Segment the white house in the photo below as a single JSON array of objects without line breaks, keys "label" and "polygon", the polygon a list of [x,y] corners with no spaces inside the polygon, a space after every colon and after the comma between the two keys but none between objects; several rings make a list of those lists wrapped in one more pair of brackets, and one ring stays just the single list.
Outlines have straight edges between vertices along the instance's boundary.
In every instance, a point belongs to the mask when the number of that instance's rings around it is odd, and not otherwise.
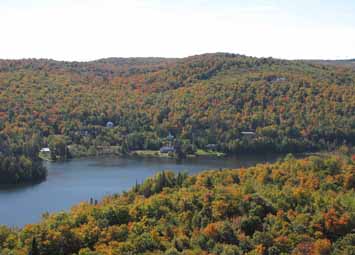
[{"label": "white house", "polygon": [[243,135],[255,135],[255,132],[248,131],[244,131],[240,133]]}]

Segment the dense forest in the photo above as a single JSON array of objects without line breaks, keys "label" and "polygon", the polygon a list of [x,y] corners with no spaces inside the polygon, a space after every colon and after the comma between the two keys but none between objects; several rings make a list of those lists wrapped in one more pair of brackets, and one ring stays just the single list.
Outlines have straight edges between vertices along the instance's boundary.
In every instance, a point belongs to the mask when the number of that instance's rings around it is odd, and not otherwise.
[{"label": "dense forest", "polygon": [[[23,163],[12,164],[13,182],[27,179],[14,172],[22,172],[35,176],[32,170],[40,166],[37,156],[19,153],[27,150],[28,137],[39,137],[39,146],[51,148],[51,159],[65,159],[75,156],[95,155],[103,153],[122,154],[136,150],[157,150],[167,142],[166,138],[170,132],[176,138],[175,143],[181,156],[212,145],[215,150],[229,154],[252,152],[300,152],[322,150],[331,150],[342,144],[355,145],[355,75],[353,61],[326,62],[306,61],[290,61],[268,58],[255,58],[232,54],[219,53],[202,55],[179,59],[147,58],[112,58],[89,62],[64,62],[42,59],[0,60],[0,135],[2,162],[11,162],[22,157]],[[10,168],[1,166],[0,174],[5,177]],[[27,159],[35,162],[30,166],[26,163]]]},{"label": "dense forest", "polygon": [[5,135],[1,134],[0,135],[0,185],[27,183],[32,183],[41,181],[45,179],[47,175],[47,171],[39,157],[39,153],[41,144],[41,139],[38,135],[26,136],[21,137],[22,133],[10,140]]},{"label": "dense forest", "polygon": [[129,192],[104,198],[100,203],[86,202],[73,207],[69,213],[44,214],[41,223],[28,225],[19,231],[0,226],[0,254],[5,255],[44,255],[53,254],[60,255],[69,254],[92,255],[137,254],[164,254],[168,255],[217,254],[229,255],[248,254],[252,255],[311,254],[319,255],[336,254],[353,255],[355,251],[355,156],[312,157],[298,160],[290,156],[273,164],[262,164],[246,169],[206,171],[194,176],[188,176],[182,173],[162,172],[140,184],[136,184]]}]

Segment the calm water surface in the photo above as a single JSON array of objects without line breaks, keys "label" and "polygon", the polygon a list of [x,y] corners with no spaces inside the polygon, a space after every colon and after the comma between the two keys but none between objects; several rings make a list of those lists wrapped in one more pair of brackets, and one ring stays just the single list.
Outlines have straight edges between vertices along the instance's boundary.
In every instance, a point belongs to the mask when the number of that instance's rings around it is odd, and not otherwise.
[{"label": "calm water surface", "polygon": [[38,222],[44,212],[53,212],[66,210],[75,204],[81,201],[87,201],[92,197],[99,200],[103,196],[121,192],[125,190],[129,190],[137,181],[140,182],[159,171],[168,169],[176,172],[181,171],[186,171],[192,174],[205,170],[224,168],[237,168],[243,166],[250,166],[265,162],[273,162],[281,156],[275,155],[265,155],[263,156],[242,156],[238,158],[207,159],[209,158],[190,159],[179,163],[172,159],[148,159],[126,158],[100,158],[78,159],[66,162],[45,163],[48,169],[48,176],[46,181],[39,184],[5,189],[0,189],[0,224],[22,227],[26,224]]}]

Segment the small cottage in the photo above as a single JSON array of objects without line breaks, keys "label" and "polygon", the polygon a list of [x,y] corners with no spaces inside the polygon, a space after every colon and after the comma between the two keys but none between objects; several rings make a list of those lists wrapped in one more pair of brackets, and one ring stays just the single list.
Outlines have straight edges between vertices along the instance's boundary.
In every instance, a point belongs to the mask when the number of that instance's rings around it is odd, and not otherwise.
[{"label": "small cottage", "polygon": [[173,146],[164,146],[160,148],[160,153],[164,153],[175,152],[175,150]]},{"label": "small cottage", "polygon": [[241,132],[241,134],[247,136],[251,136],[255,135],[255,132],[248,131],[245,131]]}]

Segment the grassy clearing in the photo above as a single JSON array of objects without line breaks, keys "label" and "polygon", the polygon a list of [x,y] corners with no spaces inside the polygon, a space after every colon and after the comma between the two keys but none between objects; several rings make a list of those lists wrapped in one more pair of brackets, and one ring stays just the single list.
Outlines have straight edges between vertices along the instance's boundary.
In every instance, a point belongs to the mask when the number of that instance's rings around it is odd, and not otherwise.
[{"label": "grassy clearing", "polygon": [[209,150],[211,151],[201,150],[203,149],[198,149],[195,154],[197,155],[195,156],[202,156],[217,157],[222,157],[226,156],[226,154],[221,152],[213,151]]},{"label": "grassy clearing", "polygon": [[168,158],[174,158],[174,154],[166,153],[160,153],[160,151],[158,150],[135,150],[130,153],[130,155],[134,156],[145,157],[151,157]]}]

